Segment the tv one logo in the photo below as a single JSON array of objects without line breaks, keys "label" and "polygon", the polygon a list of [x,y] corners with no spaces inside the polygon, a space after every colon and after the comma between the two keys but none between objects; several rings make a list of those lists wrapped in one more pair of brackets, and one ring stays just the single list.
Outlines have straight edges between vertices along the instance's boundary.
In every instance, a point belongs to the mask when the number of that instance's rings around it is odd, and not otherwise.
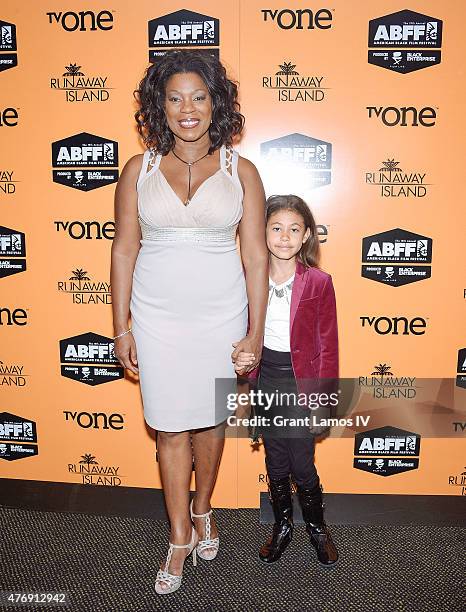
[{"label": "tv one logo", "polygon": [[260,147],[266,188],[269,193],[282,193],[284,189],[291,193],[298,186],[303,190],[310,189],[330,184],[331,180],[332,152],[332,147],[331,143],[298,133],[294,133],[262,143]]},{"label": "tv one logo", "polygon": [[375,118],[380,120],[385,126],[390,127],[400,126],[401,127],[431,127],[435,126],[437,116],[436,109],[431,107],[425,107],[419,110],[414,107],[402,107],[398,108],[393,106],[385,107],[367,106],[369,120]]},{"label": "tv one logo", "polygon": [[176,48],[195,47],[204,52],[214,53],[218,57],[219,53],[220,27],[219,19],[184,9],[148,21],[148,33],[149,61],[153,61],[165,54],[169,47]]},{"label": "tv one logo", "polygon": [[114,413],[108,415],[102,412],[97,412],[91,413],[87,412],[67,411],[63,411],[65,421],[71,421],[76,423],[80,427],[84,429],[105,429],[122,430],[124,427],[124,419],[122,414]]},{"label": "tv one logo", "polygon": [[382,476],[388,476],[416,469],[419,465],[420,443],[421,435],[390,426],[383,427],[355,434],[354,456],[355,455],[353,464],[354,468],[373,473]]},{"label": "tv one logo", "polygon": [[118,142],[84,132],[52,143],[53,182],[83,191],[88,191],[114,183],[118,180]]},{"label": "tv one logo", "polygon": [[363,238],[362,243],[362,277],[396,287],[431,278],[432,246],[432,239],[400,228],[390,230]]},{"label": "tv one logo", "polygon": [[389,317],[383,316],[379,317],[371,316],[361,316],[360,318],[362,327],[366,327],[366,325],[374,330],[379,335],[385,335],[389,334],[394,335],[424,335],[427,325],[426,319],[419,317],[415,317],[411,319],[402,316],[398,317]]},{"label": "tv one logo", "polygon": [[115,221],[109,221],[104,222],[94,221],[80,221],[76,220],[72,221],[54,221],[55,228],[57,232],[66,232],[71,239],[78,240],[84,239],[89,240],[95,239],[100,240],[104,239],[113,240],[115,232]]},{"label": "tv one logo", "polygon": [[17,230],[8,227],[0,226],[0,278],[22,272],[26,270],[26,247],[25,234]]},{"label": "tv one logo", "polygon": [[79,382],[93,386],[120,379],[124,377],[124,368],[120,366],[114,354],[114,343],[112,339],[92,332],[88,332],[83,334],[61,340],[59,344],[60,348],[61,375]]},{"label": "tv one logo", "polygon": [[0,72],[17,66],[17,54],[16,27],[14,24],[0,20]]},{"label": "tv one logo", "polygon": [[26,310],[22,308],[18,308],[12,309],[5,307],[0,307],[0,326],[24,326],[28,323],[27,319],[28,315]]},{"label": "tv one logo", "polygon": [[438,64],[441,60],[442,31],[443,25],[441,20],[409,10],[404,10],[374,19],[369,22],[368,46],[373,48],[368,51],[368,63],[403,74],[408,73]]},{"label": "tv one logo", "polygon": [[309,30],[320,29],[326,30],[331,28],[333,24],[332,22],[333,16],[331,10],[324,8],[316,10],[312,10],[308,8],[296,10],[286,8],[284,9],[261,9],[264,22],[271,21],[275,23],[281,29],[287,30],[292,29],[302,30],[305,29]]},{"label": "tv one logo", "polygon": [[18,124],[18,117],[19,119],[18,109],[10,107],[5,108],[0,110],[0,127],[16,127]]},{"label": "tv one logo", "polygon": [[77,12],[70,11],[62,12],[46,12],[50,24],[59,23],[63,29],[68,32],[81,31],[107,31],[113,29],[113,15],[111,11],[107,10],[103,10],[97,13],[90,10]]}]

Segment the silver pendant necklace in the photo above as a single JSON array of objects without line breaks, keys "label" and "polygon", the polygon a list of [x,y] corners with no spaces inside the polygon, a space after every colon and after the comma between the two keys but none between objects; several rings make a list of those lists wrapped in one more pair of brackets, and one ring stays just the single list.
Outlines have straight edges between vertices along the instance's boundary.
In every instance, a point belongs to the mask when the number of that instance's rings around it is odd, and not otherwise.
[{"label": "silver pendant necklace", "polygon": [[288,295],[289,292],[291,295],[294,279],[292,280],[281,287],[281,288],[277,289],[276,286],[269,283],[269,295],[270,293],[268,304],[270,305],[272,298],[274,295],[278,298],[286,298],[287,303],[291,303],[290,302]]},{"label": "silver pendant necklace", "polygon": [[184,160],[176,154],[174,150],[172,148],[172,152],[175,157],[180,161],[188,166],[188,191],[187,198],[184,203],[185,207],[186,206],[190,203],[191,187],[191,166],[192,166],[199,161],[203,159],[208,155],[209,155],[209,151],[204,155],[196,160],[191,162],[188,162]]}]

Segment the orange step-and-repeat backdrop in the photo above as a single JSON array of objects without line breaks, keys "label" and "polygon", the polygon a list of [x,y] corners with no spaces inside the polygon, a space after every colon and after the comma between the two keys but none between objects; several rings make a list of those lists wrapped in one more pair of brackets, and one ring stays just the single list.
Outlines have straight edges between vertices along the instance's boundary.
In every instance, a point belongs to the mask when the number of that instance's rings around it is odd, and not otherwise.
[{"label": "orange step-and-repeat backdrop", "polygon": [[[256,0],[161,2],[140,1],[137,7],[121,0],[86,3],[52,0],[48,3],[4,1],[0,9],[0,477],[111,486],[160,487],[153,432],[145,425],[137,381],[124,376],[113,356],[109,265],[113,233],[113,194],[119,171],[130,156],[142,151],[133,120],[135,105],[133,93],[149,62],[171,47],[217,49],[231,77],[238,81],[246,129],[237,150],[258,165],[267,193],[298,193],[310,204],[320,227],[324,268],[333,275],[337,296],[341,349],[341,376],[353,379],[366,407],[369,400],[374,418],[368,426],[348,426],[317,446],[316,461],[326,491],[354,493],[465,494],[464,452],[466,365],[464,246],[465,220],[462,183],[465,4],[459,0],[440,4],[431,0],[375,2],[260,2]],[[213,502],[221,506],[256,506],[265,484],[263,452],[244,439],[228,438]]]}]

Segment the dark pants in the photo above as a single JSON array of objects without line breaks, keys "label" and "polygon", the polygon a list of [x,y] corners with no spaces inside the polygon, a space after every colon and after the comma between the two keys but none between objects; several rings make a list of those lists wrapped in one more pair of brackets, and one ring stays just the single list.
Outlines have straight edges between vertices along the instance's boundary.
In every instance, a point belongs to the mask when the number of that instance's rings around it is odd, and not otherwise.
[{"label": "dark pants", "polygon": [[[315,439],[306,426],[282,428],[262,428],[261,432],[266,454],[266,466],[269,479],[280,479],[291,475],[296,484],[308,488],[312,488],[320,482],[314,463],[314,455]],[[261,368],[258,383],[258,388],[271,394],[277,391],[283,393],[298,393],[292,368],[290,352],[277,351],[264,347],[261,362]],[[309,410],[295,405],[281,405],[277,403],[268,411],[268,416],[272,417],[278,415],[285,417],[300,418],[311,415]]]}]

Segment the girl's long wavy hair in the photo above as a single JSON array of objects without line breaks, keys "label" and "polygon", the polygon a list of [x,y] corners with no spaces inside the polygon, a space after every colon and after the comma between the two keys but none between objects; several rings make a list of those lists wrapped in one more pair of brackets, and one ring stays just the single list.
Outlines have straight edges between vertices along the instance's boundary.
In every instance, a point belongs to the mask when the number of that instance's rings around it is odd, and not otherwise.
[{"label": "girl's long wavy hair", "polygon": [[299,214],[302,218],[306,229],[309,228],[310,232],[309,238],[304,242],[297,256],[302,263],[307,267],[319,267],[320,255],[320,245],[318,237],[317,227],[312,213],[309,207],[303,199],[298,196],[289,194],[291,195],[274,195],[269,197],[266,202],[266,222],[268,222],[271,216],[275,213],[281,210],[289,210]]},{"label": "girl's long wavy hair", "polygon": [[241,134],[244,124],[244,117],[239,111],[237,84],[227,77],[225,68],[218,59],[209,53],[184,50],[169,51],[148,68],[134,95],[140,107],[135,114],[138,131],[147,147],[156,149],[158,153],[164,155],[174,148],[175,138],[167,123],[165,112],[166,83],[171,76],[180,73],[196,72],[204,81],[212,100],[212,121],[209,130],[211,144],[209,154],[218,149],[223,145],[231,146],[234,136]]}]

